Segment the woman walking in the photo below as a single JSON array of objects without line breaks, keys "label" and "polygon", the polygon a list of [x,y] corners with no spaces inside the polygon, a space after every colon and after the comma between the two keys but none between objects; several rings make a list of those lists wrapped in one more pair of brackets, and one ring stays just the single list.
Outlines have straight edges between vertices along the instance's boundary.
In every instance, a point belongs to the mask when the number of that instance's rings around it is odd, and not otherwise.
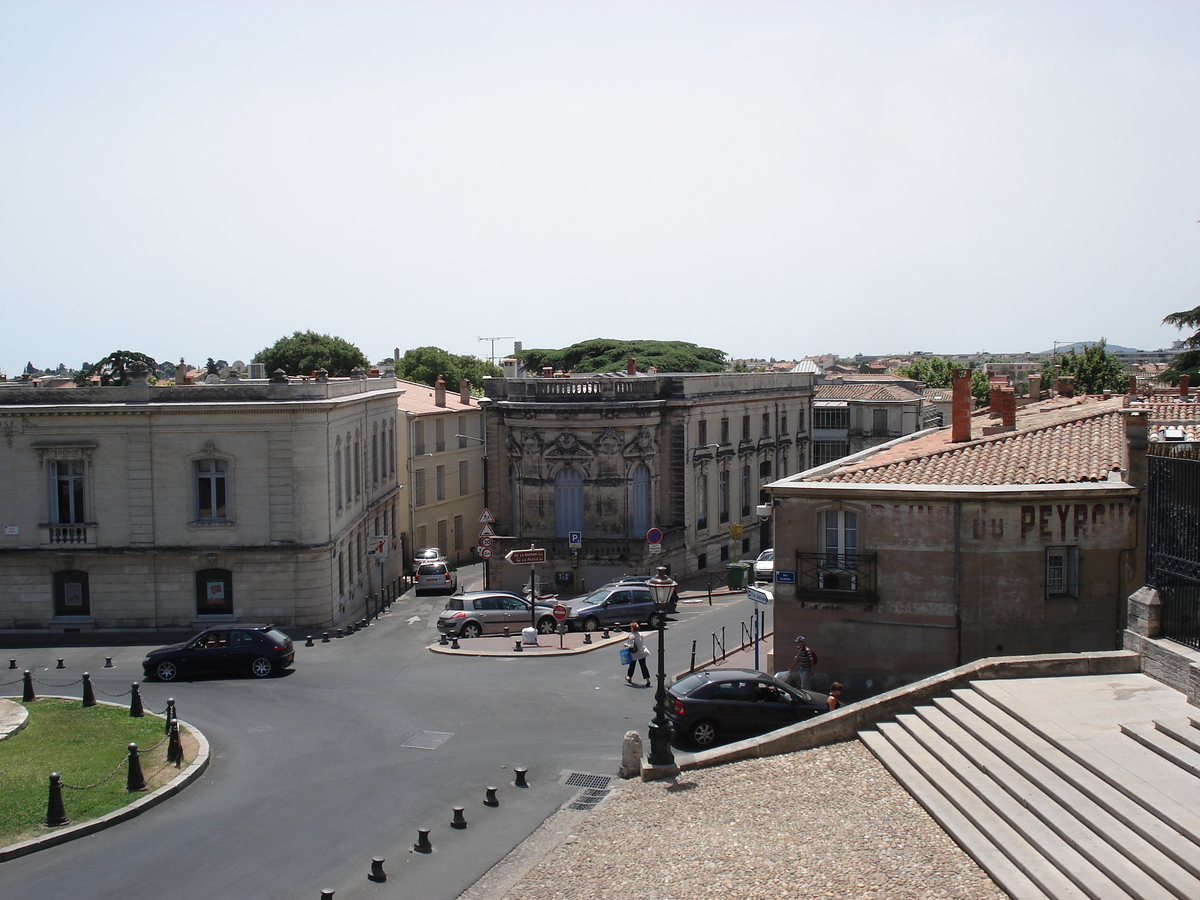
[{"label": "woman walking", "polygon": [[649,654],[645,647],[644,640],[640,632],[640,626],[637,622],[630,623],[630,635],[624,645],[630,652],[630,660],[625,681],[631,685],[636,666],[640,661],[641,671],[645,681],[645,686],[650,687],[650,677],[646,660]]}]

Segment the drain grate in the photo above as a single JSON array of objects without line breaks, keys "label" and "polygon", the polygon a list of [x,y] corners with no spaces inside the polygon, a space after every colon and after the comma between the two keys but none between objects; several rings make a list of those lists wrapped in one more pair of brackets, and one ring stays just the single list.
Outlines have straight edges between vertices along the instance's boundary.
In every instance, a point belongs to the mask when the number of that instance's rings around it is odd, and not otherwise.
[{"label": "drain grate", "polygon": [[433,750],[438,748],[454,734],[452,733],[421,731],[401,744],[402,747],[407,748]]},{"label": "drain grate", "polygon": [[612,776],[604,776],[581,773],[572,773],[567,779],[565,783],[572,786],[577,786],[596,789],[607,789],[613,780]]},{"label": "drain grate", "polygon": [[614,779],[610,776],[593,775],[584,773],[572,773],[566,780],[565,784],[582,788],[574,800],[567,804],[567,808],[574,810],[591,811],[611,794],[609,787]]}]

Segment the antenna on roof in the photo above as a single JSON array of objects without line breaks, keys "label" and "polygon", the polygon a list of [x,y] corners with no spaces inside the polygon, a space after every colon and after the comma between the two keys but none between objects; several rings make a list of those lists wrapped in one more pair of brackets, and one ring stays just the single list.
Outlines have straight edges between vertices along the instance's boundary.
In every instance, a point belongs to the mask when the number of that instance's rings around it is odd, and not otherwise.
[{"label": "antenna on roof", "polygon": [[478,337],[478,341],[489,341],[491,346],[489,360],[492,365],[495,366],[495,359],[494,346],[496,341],[503,340],[513,339],[513,336],[499,336],[495,337]]}]

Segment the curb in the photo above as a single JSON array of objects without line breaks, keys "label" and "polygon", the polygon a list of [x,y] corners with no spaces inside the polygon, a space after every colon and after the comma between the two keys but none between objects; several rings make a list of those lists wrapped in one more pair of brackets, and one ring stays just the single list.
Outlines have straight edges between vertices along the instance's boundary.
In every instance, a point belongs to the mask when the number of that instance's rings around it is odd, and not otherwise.
[{"label": "curb", "polygon": [[[456,656],[528,658],[556,657],[580,654],[622,643],[628,639],[628,634],[623,632],[616,636],[595,641],[591,644],[574,647],[557,648],[534,646],[526,646],[521,652],[513,651],[476,650],[461,646],[465,639],[460,639],[460,646],[458,650],[451,649],[449,644],[443,646],[439,643],[429,644],[428,649],[434,653]],[[468,644],[481,638],[464,641]],[[509,640],[520,639],[515,636]]]},{"label": "curb", "polygon": [[[205,771],[211,759],[210,746],[205,736],[195,727],[180,719],[180,727],[187,727],[198,742],[197,754],[193,763],[168,783],[128,805],[97,818],[75,825],[65,826],[43,836],[0,848],[0,863],[98,832],[139,815],[178,793]],[[101,701],[106,705],[119,707],[124,705]],[[71,697],[54,699],[79,699]]]}]

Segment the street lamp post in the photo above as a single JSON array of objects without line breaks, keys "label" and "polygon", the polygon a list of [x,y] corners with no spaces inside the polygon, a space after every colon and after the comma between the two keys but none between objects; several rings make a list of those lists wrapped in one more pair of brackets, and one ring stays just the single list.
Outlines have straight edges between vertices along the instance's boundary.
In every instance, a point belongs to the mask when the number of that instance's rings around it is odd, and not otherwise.
[{"label": "street lamp post", "polygon": [[666,567],[658,567],[656,576],[647,582],[655,605],[658,624],[657,676],[658,682],[655,697],[654,718],[649,724],[650,751],[647,762],[653,767],[674,767],[675,763],[671,747],[672,727],[667,715],[667,699],[664,649],[665,619],[672,595],[677,583],[668,576]]}]

